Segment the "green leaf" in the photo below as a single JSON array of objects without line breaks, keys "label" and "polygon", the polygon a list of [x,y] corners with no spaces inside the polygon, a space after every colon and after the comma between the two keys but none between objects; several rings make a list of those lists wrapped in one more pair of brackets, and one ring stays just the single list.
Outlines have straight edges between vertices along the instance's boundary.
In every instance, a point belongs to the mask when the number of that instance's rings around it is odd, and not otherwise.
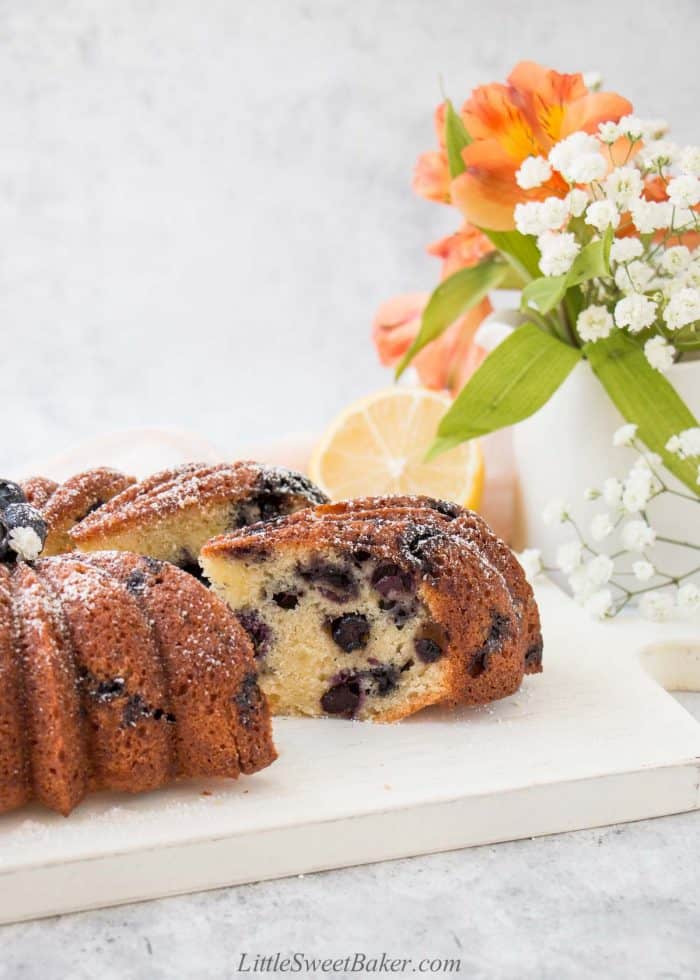
[{"label": "green leaf", "polygon": [[477,304],[504,278],[507,267],[497,255],[488,255],[476,266],[459,270],[441,283],[433,292],[423,313],[419,332],[411,346],[399,364],[396,373],[398,379],[418,352],[442,334],[455,320]]},{"label": "green leaf", "polygon": [[533,324],[527,323],[518,328],[493,350],[467,383],[440,423],[437,439],[429,451],[429,459],[473,437],[484,435],[519,421],[533,414],[547,402],[581,358],[581,352],[552,337]]},{"label": "green leaf", "polygon": [[623,417],[629,422],[636,424],[639,438],[653,451],[660,455],[666,467],[697,496],[697,461],[683,460],[666,450],[666,444],[671,436],[699,424],[693,414],[664,375],[652,368],[638,343],[628,333],[615,329],[608,338],[587,344],[583,349],[596,375]]},{"label": "green leaf", "polygon": [[517,230],[507,231],[495,231],[482,228],[480,229],[506,258],[512,266],[526,282],[540,276],[539,261],[540,256],[535,239],[531,236],[524,235]]},{"label": "green leaf", "polygon": [[604,237],[585,246],[577,256],[566,275],[539,278],[528,284],[522,292],[521,308],[525,311],[531,304],[543,314],[547,314],[561,302],[567,289],[594,278],[605,277],[610,274],[609,263],[609,256],[611,236],[607,231]]},{"label": "green leaf", "polygon": [[451,100],[447,99],[446,104],[445,127],[445,140],[448,158],[449,173],[452,179],[464,172],[465,166],[462,156],[462,150],[473,141],[460,117],[454,109]]}]

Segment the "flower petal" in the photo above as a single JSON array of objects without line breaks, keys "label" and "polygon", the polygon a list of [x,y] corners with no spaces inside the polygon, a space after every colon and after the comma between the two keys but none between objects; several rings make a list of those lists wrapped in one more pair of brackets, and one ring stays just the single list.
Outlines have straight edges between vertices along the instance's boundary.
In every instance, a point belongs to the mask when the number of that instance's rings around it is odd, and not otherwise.
[{"label": "flower petal", "polygon": [[398,295],[383,303],[376,312],[372,327],[372,337],[381,364],[385,366],[394,366],[408,349],[419,331],[423,310],[429,298],[429,294],[417,292]]},{"label": "flower petal", "polygon": [[508,84],[511,101],[517,106],[529,125],[537,141],[546,154],[553,144],[561,140],[562,126],[568,104],[586,97],[588,91],[580,73],[563,74],[530,61],[522,61],[515,67],[508,77]]},{"label": "flower petal", "polygon": [[633,108],[631,103],[623,97],[614,93],[602,92],[588,94],[565,107],[561,128],[560,139],[576,131],[581,130],[590,133],[595,133],[600,123],[608,121],[617,122],[624,116],[630,114]]},{"label": "flower petal", "polygon": [[426,152],[420,155],[417,161],[412,182],[413,190],[422,197],[441,203],[450,203],[450,179],[447,155],[444,150]]},{"label": "flower petal", "polygon": [[530,155],[537,155],[539,150],[530,126],[517,106],[512,100],[510,90],[499,82],[476,88],[462,108],[461,117],[472,139],[477,141],[495,139],[508,154],[519,163]]},{"label": "flower petal", "polygon": [[427,249],[428,254],[443,259],[442,278],[446,278],[460,269],[476,265],[484,256],[494,250],[494,246],[480,230],[466,223],[461,230],[429,245]]},{"label": "flower petal", "polygon": [[511,230],[514,226],[513,211],[516,203],[529,198],[516,184],[515,175],[518,165],[502,148],[497,140],[478,140],[463,149],[463,158],[466,165],[466,171],[451,183],[452,200],[470,223],[492,230]]}]

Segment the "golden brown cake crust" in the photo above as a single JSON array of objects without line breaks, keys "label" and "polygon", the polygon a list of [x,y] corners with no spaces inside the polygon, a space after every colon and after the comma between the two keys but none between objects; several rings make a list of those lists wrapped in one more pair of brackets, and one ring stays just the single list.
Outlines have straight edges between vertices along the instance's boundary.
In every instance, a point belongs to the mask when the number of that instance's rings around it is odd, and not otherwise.
[{"label": "golden brown cake crust", "polygon": [[[192,509],[201,511],[219,503],[244,504],[251,500],[258,501],[261,510],[267,502],[288,501],[291,510],[295,502],[304,506],[325,502],[326,498],[306,477],[283,468],[261,465],[250,460],[213,465],[192,463],[156,474],[126,490],[72,529],[71,536],[78,547],[90,550],[116,533],[141,528],[172,515]],[[250,523],[242,514],[240,524]]]},{"label": "golden brown cake crust", "polygon": [[59,484],[52,480],[45,477],[38,476],[27,479],[20,484],[29,504],[40,510],[45,506],[51,496],[58,488]]},{"label": "golden brown cake crust", "polygon": [[[435,697],[453,703],[480,704],[515,692],[526,670],[541,670],[541,655],[534,659],[529,652],[535,645],[541,654],[541,638],[532,613],[535,599],[518,563],[478,517],[454,505],[425,498],[388,498],[372,498],[323,506],[216,538],[203,547],[201,557],[209,574],[215,574],[209,560],[228,558],[253,563],[284,552],[306,548],[320,557],[344,555],[350,564],[365,555],[376,561],[387,561],[419,579],[418,595],[434,620],[445,632],[448,642],[447,692],[436,692]],[[410,712],[421,706],[412,703]],[[428,696],[424,704],[435,702]]]},{"label": "golden brown cake crust", "polygon": [[257,687],[253,653],[248,638],[229,609],[193,577],[169,565],[125,553],[98,553],[87,556],[68,554],[0,569],[0,813],[34,798],[66,815],[88,790],[105,789],[138,792],[158,787],[178,776],[235,776],[261,769],[275,758],[266,702]]},{"label": "golden brown cake crust", "polygon": [[[49,531],[42,554],[46,557],[70,551],[74,547],[69,534],[74,525],[101,507],[108,501],[136,482],[135,478],[109,468],[97,468],[77,474],[56,487],[47,499],[41,504],[35,503],[47,524]],[[38,497],[36,480],[30,483],[30,490]],[[22,486],[27,494],[27,484]]]}]

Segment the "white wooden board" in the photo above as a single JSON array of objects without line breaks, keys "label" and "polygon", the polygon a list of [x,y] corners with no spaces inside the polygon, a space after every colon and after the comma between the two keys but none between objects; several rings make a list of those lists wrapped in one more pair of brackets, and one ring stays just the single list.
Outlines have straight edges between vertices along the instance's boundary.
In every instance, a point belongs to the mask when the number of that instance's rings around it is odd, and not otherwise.
[{"label": "white wooden board", "polygon": [[545,673],[526,679],[520,693],[491,706],[452,713],[432,709],[396,726],[379,726],[335,720],[275,720],[275,735],[281,758],[264,773],[232,783],[217,781],[192,783],[137,797],[103,793],[87,800],[68,820],[33,807],[0,818],[0,923],[263,879],[656,816],[700,808],[700,726],[663,688],[700,687],[700,639],[696,623],[652,625],[634,620],[597,625],[553,586],[545,583],[538,593],[544,623]]}]

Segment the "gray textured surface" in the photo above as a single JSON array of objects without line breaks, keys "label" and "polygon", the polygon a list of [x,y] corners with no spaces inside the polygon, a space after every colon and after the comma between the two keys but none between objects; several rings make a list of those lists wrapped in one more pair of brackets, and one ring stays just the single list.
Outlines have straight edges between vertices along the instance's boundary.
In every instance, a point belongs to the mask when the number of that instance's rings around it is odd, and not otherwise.
[{"label": "gray textured surface", "polygon": [[696,64],[700,6],[696,0],[588,0],[584,7],[569,0],[531,0],[526,6],[513,0],[205,0],[0,0],[0,224],[4,244],[0,258],[0,320],[3,342],[0,405],[18,421],[2,435],[0,466],[6,471],[87,437],[132,424],[169,423],[194,428],[223,445],[279,434],[281,429],[314,430],[347,400],[388,381],[367,340],[377,302],[395,292],[435,285],[439,264],[423,254],[424,245],[456,225],[456,215],[413,197],[409,182],[416,154],[433,145],[432,111],[439,98],[439,75],[457,101],[475,84],[502,78],[519,58],[532,57],[564,70],[599,69],[611,88],[628,94],[641,114],[668,117],[679,139],[693,139],[698,91]]}]

